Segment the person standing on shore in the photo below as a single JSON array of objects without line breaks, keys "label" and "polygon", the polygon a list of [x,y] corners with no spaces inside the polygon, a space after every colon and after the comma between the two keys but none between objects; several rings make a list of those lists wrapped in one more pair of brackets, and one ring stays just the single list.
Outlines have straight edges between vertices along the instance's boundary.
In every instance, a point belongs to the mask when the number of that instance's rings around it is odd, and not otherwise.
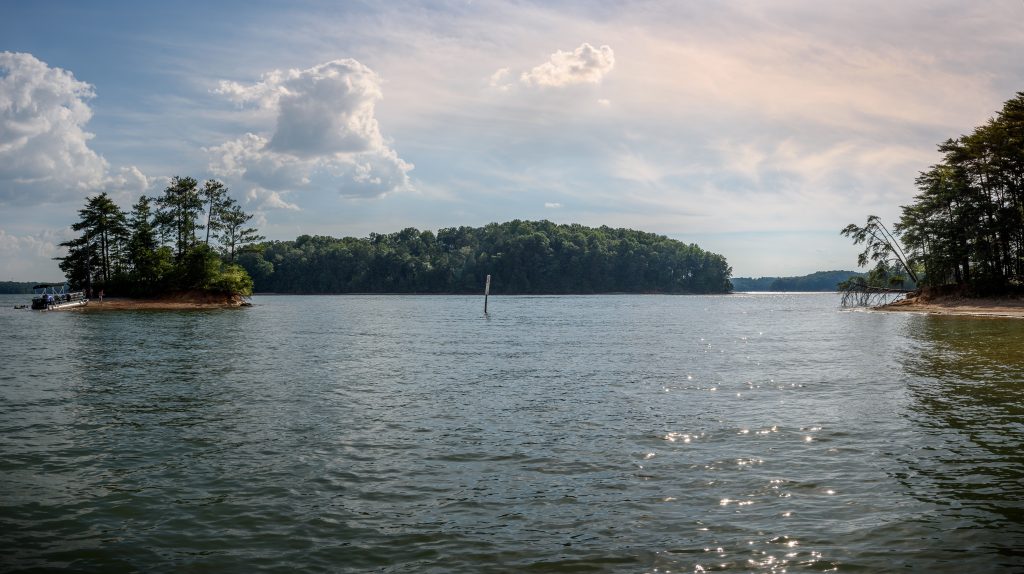
[{"label": "person standing on shore", "polygon": [[104,291],[105,290],[101,289],[98,294],[100,304],[101,303],[103,302],[104,295]]}]

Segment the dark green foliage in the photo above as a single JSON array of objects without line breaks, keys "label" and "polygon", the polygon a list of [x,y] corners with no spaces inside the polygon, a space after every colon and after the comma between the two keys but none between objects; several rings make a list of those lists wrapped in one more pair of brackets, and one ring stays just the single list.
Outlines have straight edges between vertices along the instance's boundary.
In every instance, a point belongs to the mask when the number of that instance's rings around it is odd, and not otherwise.
[{"label": "dark green foliage", "polygon": [[154,222],[163,239],[173,245],[176,260],[183,258],[191,248],[198,243],[196,232],[204,227],[198,221],[202,214],[204,202],[198,188],[198,182],[194,178],[174,176],[162,196],[156,198],[157,211]]},{"label": "dark green foliage", "polygon": [[59,266],[72,284],[88,286],[94,284],[106,284],[111,282],[115,275],[123,271],[122,265],[125,245],[129,233],[126,215],[105,192],[99,195],[88,198],[85,207],[78,212],[82,219],[71,226],[74,231],[82,232],[81,237],[59,244],[68,249],[68,255],[59,259]]},{"label": "dark green foliage", "polygon": [[[932,287],[954,284],[960,286],[960,291],[983,295],[1024,289],[1024,91],[1005,103],[998,115],[968,135],[948,140],[939,146],[944,161],[921,173],[915,182],[919,193],[912,204],[904,206],[901,218],[890,237],[892,245],[898,245],[897,238],[907,247],[906,267],[910,274],[922,269],[920,284]],[[843,232],[858,232],[864,229],[850,226]]]},{"label": "dark green foliage", "polygon": [[[205,227],[217,230],[234,229],[230,246],[221,242],[219,249],[232,257],[238,247],[259,239],[254,228],[238,228],[251,219],[227,194],[226,188],[217,181],[208,181],[201,194],[194,179],[174,177],[162,196],[154,200],[145,196],[140,197],[129,217],[104,194],[87,199],[87,207],[79,212],[83,219],[71,227],[84,233],[79,237],[61,244],[68,248],[68,255],[59,259],[61,268],[74,288],[103,289],[110,295],[151,296],[178,290],[199,290],[251,295],[252,281],[241,267],[221,259],[218,248],[198,239],[195,232]],[[203,205],[207,206],[206,225],[201,224]]]},{"label": "dark green foliage", "polygon": [[853,271],[820,271],[805,276],[785,277],[731,278],[735,291],[775,291],[808,292],[824,292],[837,291],[839,284],[853,277],[864,275]]},{"label": "dark green foliage", "polygon": [[265,240],[263,236],[259,235],[256,228],[246,226],[253,217],[252,213],[247,215],[233,199],[228,198],[218,206],[217,227],[220,233],[216,236],[222,247],[222,253],[228,262],[234,262],[237,252],[247,246]]},{"label": "dark green foliage", "polygon": [[222,228],[222,215],[227,208],[234,200],[228,196],[228,189],[220,182],[213,180],[208,180],[201,191],[199,192],[202,200],[206,206],[206,223],[205,227],[206,233],[204,244],[208,246],[210,241],[211,233]]},{"label": "dark green foliage", "polygon": [[39,282],[24,282],[4,281],[0,281],[0,294],[29,294],[33,293],[32,287]]},{"label": "dark green foliage", "polygon": [[363,239],[300,235],[295,241],[274,241],[261,244],[258,251],[244,253],[237,259],[254,279],[256,291],[288,293],[477,293],[482,290],[486,274],[492,274],[492,293],[602,293],[615,292],[722,293],[731,290],[729,266],[723,256],[655,234],[625,229],[591,228],[580,225],[557,225],[549,221],[514,221],[480,227],[443,228],[436,233],[409,228],[390,234],[373,234]]}]

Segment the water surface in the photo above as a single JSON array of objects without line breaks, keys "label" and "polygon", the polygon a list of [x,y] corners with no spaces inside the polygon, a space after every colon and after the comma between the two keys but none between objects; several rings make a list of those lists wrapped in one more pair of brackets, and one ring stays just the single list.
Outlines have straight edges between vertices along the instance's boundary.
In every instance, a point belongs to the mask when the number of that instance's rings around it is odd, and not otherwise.
[{"label": "water surface", "polygon": [[754,294],[725,296],[608,296],[492,297],[487,318],[477,296],[257,296],[249,309],[189,312],[34,312],[11,309],[18,296],[0,296],[0,361],[0,558],[4,569],[51,568],[100,571],[263,570],[382,572],[623,572],[1012,571],[1024,568],[1024,321],[840,311],[836,295]]}]

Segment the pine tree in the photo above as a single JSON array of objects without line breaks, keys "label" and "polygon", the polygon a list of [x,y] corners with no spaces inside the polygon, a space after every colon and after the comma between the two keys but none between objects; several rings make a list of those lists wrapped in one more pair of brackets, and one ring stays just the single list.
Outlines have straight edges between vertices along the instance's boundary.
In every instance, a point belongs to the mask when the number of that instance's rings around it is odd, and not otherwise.
[{"label": "pine tree", "polygon": [[218,239],[222,246],[222,250],[229,263],[233,263],[237,252],[246,245],[261,241],[266,238],[258,234],[258,229],[245,226],[253,218],[253,214],[246,214],[234,199],[227,198],[225,202],[225,206],[220,215],[220,232]]},{"label": "pine tree", "polygon": [[209,247],[209,241],[211,236],[211,232],[219,231],[222,227],[222,216],[226,209],[228,209],[232,200],[227,196],[228,188],[222,183],[215,180],[208,180],[205,184],[200,194],[206,206],[206,233],[205,244]]},{"label": "pine tree", "polygon": [[174,176],[161,197],[157,198],[156,226],[163,238],[173,244],[176,261],[180,261],[197,243],[196,231],[204,227],[197,222],[203,211],[203,200],[197,188],[198,182],[194,178]]},{"label": "pine tree", "polygon": [[114,274],[123,264],[123,254],[128,236],[128,231],[126,215],[105,192],[88,199],[85,207],[79,211],[80,221],[72,225],[72,230],[83,233],[78,238],[59,244],[68,248],[68,255],[58,259],[62,270],[74,285],[92,287],[94,282],[103,285],[110,283]]}]

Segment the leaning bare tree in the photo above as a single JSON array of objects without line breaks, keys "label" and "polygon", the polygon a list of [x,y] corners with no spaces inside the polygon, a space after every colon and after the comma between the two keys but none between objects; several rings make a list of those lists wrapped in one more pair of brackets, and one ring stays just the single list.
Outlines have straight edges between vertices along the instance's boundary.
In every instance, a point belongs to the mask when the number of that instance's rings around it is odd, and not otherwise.
[{"label": "leaning bare tree", "polygon": [[[880,279],[887,278],[887,285],[879,285],[875,282],[857,277],[842,283],[839,288],[843,293],[842,305],[847,306],[864,306],[881,303],[894,294],[906,294],[907,290],[895,286],[903,283],[903,272],[917,285],[919,279],[912,266],[909,258],[900,244],[898,237],[886,227],[878,216],[870,215],[863,227],[851,223],[841,231],[841,235],[852,238],[855,245],[865,244],[865,249],[858,257],[858,265],[863,268],[873,261],[876,263],[876,272],[868,275]],[[898,269],[900,273],[890,274],[888,269]]]}]

